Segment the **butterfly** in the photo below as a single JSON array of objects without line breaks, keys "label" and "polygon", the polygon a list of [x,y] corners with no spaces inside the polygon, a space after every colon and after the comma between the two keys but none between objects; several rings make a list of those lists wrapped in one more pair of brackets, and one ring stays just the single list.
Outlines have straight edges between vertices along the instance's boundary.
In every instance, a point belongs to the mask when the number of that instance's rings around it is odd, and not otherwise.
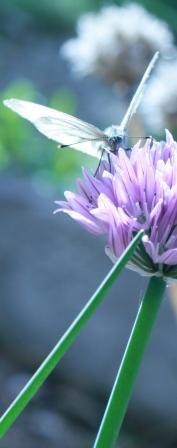
[{"label": "butterfly", "polygon": [[15,99],[8,99],[4,101],[5,106],[6,106],[24,118],[28,120],[43,134],[47,137],[59,143],[60,148],[72,147],[72,148],[83,152],[99,159],[106,153],[111,154],[109,153],[117,154],[120,147],[123,147],[126,151],[126,143],[127,127],[132,116],[136,111],[139,104],[142,98],[144,87],[157,60],[159,56],[159,52],[156,52],[149,64],[135,93],[123,118],[119,126],[111,126],[104,131],[101,130],[95,126],[79,119],[75,117],[54,109],[50,108],[31,102]]}]

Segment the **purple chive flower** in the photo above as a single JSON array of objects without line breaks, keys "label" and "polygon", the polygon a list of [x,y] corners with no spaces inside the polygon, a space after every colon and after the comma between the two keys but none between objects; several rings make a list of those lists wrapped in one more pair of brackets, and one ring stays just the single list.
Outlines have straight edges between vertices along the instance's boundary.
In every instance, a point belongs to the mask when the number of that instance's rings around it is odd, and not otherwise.
[{"label": "purple chive flower", "polygon": [[132,149],[129,156],[124,150],[120,149],[118,155],[111,155],[111,173],[108,161],[102,161],[99,171],[95,177],[83,168],[83,178],[77,181],[77,193],[65,192],[66,201],[56,201],[59,206],[56,212],[61,211],[68,214],[92,234],[105,234],[107,239],[106,252],[114,263],[120,256],[137,232],[141,229],[145,229],[145,235],[138,249],[129,263],[129,267],[147,275],[162,275],[166,277],[177,278],[177,144],[170,133],[166,130],[166,142],[160,142],[147,140],[143,146],[138,142]]}]

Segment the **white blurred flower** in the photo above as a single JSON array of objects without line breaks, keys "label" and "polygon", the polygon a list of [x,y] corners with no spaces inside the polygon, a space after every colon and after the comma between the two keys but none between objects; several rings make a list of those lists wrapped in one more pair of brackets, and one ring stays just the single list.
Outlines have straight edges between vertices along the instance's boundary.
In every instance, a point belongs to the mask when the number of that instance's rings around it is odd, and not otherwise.
[{"label": "white blurred flower", "polygon": [[155,75],[150,79],[149,83],[146,88],[141,106],[141,111],[144,117],[145,124],[148,129],[159,134],[162,132],[164,127],[174,130],[177,128],[177,60],[161,63],[157,69]]},{"label": "white blurred flower", "polygon": [[167,54],[174,50],[173,40],[173,36],[167,24],[157,18],[149,13],[141,6],[132,3],[122,7],[114,6],[105,7],[99,13],[88,13],[80,17],[77,27],[78,37],[70,40],[63,44],[61,51],[64,56],[72,63],[73,70],[83,75],[91,74],[96,74],[112,82],[122,82],[129,85],[137,82],[137,80],[142,74],[155,51],[159,50],[161,54]]}]

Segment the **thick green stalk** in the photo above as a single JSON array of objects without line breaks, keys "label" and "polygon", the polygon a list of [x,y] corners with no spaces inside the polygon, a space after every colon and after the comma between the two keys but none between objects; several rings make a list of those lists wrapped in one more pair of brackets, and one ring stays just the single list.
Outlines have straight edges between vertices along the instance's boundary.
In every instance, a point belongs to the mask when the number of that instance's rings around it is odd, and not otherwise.
[{"label": "thick green stalk", "polygon": [[132,391],[139,369],[156,317],[162,300],[165,288],[165,283],[163,279],[159,277],[152,277],[150,281],[144,297],[139,308],[138,312],[129,340],[112,390],[100,427],[94,446],[94,448],[113,448],[116,442],[131,395]]},{"label": "thick green stalk", "polygon": [[133,254],[144,233],[143,231],[140,231],[131,242],[117,262],[110,271],[96,291],[68,329],[53,349],[27,384],[0,419],[0,437],[3,437],[16,419],[50,374],[56,366],[67,350],[72,344],[78,334],[99,305],[114,282]]}]

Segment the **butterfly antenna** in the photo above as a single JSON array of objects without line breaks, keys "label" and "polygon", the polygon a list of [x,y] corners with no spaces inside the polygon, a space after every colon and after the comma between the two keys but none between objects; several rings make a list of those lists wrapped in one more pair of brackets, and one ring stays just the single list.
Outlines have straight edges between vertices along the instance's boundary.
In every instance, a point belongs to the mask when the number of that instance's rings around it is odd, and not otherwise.
[{"label": "butterfly antenna", "polygon": [[123,132],[124,135],[129,121],[132,116],[136,111],[138,107],[143,95],[143,91],[147,81],[151,73],[151,72],[155,65],[157,60],[159,57],[159,52],[157,51],[154,55],[147,68],[139,85],[132,99],[123,119],[119,127]]},{"label": "butterfly antenna", "polygon": [[62,149],[63,148],[72,147],[74,145],[81,144],[85,142],[93,142],[97,141],[98,142],[102,140],[99,138],[94,138],[90,139],[86,138],[82,138],[82,139],[76,142],[73,142],[69,144],[59,144],[58,147]]}]

